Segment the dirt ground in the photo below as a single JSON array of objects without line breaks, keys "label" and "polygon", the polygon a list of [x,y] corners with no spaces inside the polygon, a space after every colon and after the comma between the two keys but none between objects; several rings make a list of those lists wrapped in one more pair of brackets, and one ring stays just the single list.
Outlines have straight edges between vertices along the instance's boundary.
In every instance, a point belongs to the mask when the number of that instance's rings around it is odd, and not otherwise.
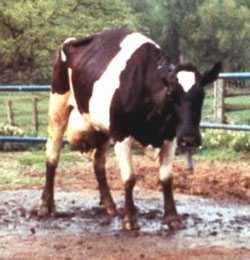
[{"label": "dirt ground", "polygon": [[[250,202],[250,162],[246,160],[234,161],[194,161],[194,171],[192,172],[186,169],[186,162],[183,158],[175,160],[173,168],[174,184],[174,192],[183,194],[196,195],[217,199],[228,200],[237,200],[241,202]],[[86,189],[97,189],[96,181],[93,174],[91,160],[81,168],[79,166],[68,169],[63,169],[59,168],[57,172],[56,183],[56,187],[58,187],[65,191],[72,191]],[[158,164],[156,161],[150,159],[146,156],[137,155],[133,157],[135,172],[137,179],[135,190],[141,188],[151,190],[160,190],[161,188],[159,183]],[[109,184],[112,190],[123,190],[123,185],[120,176],[118,167],[114,158],[109,158],[107,162],[107,176]],[[40,176],[44,173],[26,170],[24,173],[28,176]],[[19,188],[27,188],[27,186],[23,186]],[[9,189],[5,185],[4,189]]]},{"label": "dirt ground", "polygon": [[[45,235],[40,235],[33,232],[29,235],[24,236],[21,234],[0,236],[0,259],[105,259],[109,260],[114,259],[186,259],[250,259],[250,245],[246,247],[223,246],[205,245],[180,245],[168,235],[145,234],[138,232],[124,232],[123,231],[113,234],[107,234],[88,232],[84,232],[79,234],[50,232]],[[195,195],[236,204],[243,205],[248,205],[250,201],[250,162],[244,161],[201,161],[195,162],[195,169],[193,173],[185,169],[185,162],[178,160],[174,164],[174,192],[184,194]],[[87,189],[97,190],[96,182],[93,175],[91,161],[82,168],[74,167],[70,169],[58,169],[56,184],[57,189],[65,192],[80,191]],[[160,186],[158,180],[157,163],[144,156],[135,156],[135,171],[138,178],[135,191],[145,190],[148,194],[152,191],[160,191]],[[111,189],[114,191],[121,191],[123,187],[114,158],[107,161],[107,175]],[[32,176],[41,175],[41,172],[30,172],[27,170],[24,175]],[[29,187],[30,188],[41,189],[41,187]],[[246,225],[250,225],[247,219]],[[28,188],[24,186],[19,189]]]}]

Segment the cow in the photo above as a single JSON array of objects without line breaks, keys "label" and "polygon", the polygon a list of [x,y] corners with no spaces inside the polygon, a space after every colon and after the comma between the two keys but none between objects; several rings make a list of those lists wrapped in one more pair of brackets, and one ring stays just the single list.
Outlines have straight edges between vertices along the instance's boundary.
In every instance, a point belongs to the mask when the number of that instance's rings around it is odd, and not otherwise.
[{"label": "cow", "polygon": [[161,48],[152,40],[140,33],[132,31],[127,28],[117,28],[106,30],[81,39],[69,38],[58,48],[54,64],[49,105],[49,135],[46,147],[46,179],[38,212],[40,216],[50,215],[55,211],[54,192],[54,185],[55,171],[57,167],[64,134],[67,128],[67,137],[69,142],[74,147],[84,152],[93,150],[93,166],[100,193],[100,204],[104,206],[108,215],[114,216],[118,213],[106,179],[105,162],[107,148],[110,142],[114,143],[114,148],[125,190],[125,199],[123,223],[125,229],[129,230],[138,228],[135,205],[133,199],[133,190],[136,180],[132,163],[131,146],[134,139],[145,147],[149,145],[159,149],[159,176],[163,191],[164,205],[164,211],[163,222],[169,224],[178,222],[179,220],[173,196],[171,169],[176,147],[186,150],[200,146],[201,140],[199,129],[203,101],[205,93],[204,87],[216,80],[222,64],[218,61],[212,68],[202,74],[191,64],[173,65],[165,55]]}]

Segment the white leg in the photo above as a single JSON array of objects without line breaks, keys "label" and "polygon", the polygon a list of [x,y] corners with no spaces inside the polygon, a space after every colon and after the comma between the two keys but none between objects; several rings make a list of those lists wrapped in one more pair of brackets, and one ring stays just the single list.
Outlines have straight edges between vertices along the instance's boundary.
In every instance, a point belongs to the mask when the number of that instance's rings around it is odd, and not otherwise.
[{"label": "white leg", "polygon": [[171,178],[172,174],[172,166],[175,155],[176,144],[176,140],[175,139],[172,141],[165,141],[161,149],[159,156],[160,167],[159,171],[160,179],[161,182],[165,182]]},{"label": "white leg", "polygon": [[129,137],[127,138],[121,142],[117,142],[115,145],[115,152],[116,156],[119,166],[121,172],[121,176],[124,183],[132,179],[133,175],[133,169],[132,160],[131,149],[132,139]]},{"label": "white leg", "polygon": [[65,95],[54,94],[50,94],[49,120],[49,137],[46,146],[46,156],[47,160],[46,165],[46,173],[45,184],[42,195],[40,209],[39,207],[38,214],[41,216],[45,216],[50,214],[55,211],[54,197],[54,184],[55,172],[58,164],[62,142],[63,142],[63,137],[67,124],[70,110],[67,104],[69,94],[68,91]]},{"label": "white leg", "polygon": [[165,141],[161,149],[160,154],[160,170],[159,168],[160,174],[160,179],[162,186],[163,190],[164,206],[164,218],[163,222],[167,224],[171,227],[176,225],[176,223],[179,224],[179,220],[177,214],[175,203],[173,196],[172,185],[172,166],[175,154],[176,143],[176,139],[172,141]]},{"label": "white leg", "polygon": [[124,182],[125,190],[125,205],[124,224],[124,228],[128,230],[137,229],[138,229],[138,227],[136,219],[136,210],[134,205],[133,196],[133,190],[135,183],[135,179],[133,175],[133,168],[132,164],[131,147],[132,139],[127,137],[124,141],[116,143],[115,146],[115,151],[116,155],[119,165],[123,182]]}]

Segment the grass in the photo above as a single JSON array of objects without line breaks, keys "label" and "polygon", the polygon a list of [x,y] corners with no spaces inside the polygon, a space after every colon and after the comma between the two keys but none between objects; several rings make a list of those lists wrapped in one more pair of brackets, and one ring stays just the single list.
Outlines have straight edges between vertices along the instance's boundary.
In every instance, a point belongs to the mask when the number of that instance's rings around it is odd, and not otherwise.
[{"label": "grass", "polygon": [[[32,151],[28,151],[20,153],[22,155],[18,156],[17,155],[17,160],[18,164],[24,167],[32,167],[32,169],[39,171],[44,170],[45,161],[46,161],[45,151],[43,150],[34,150]],[[68,148],[66,148],[62,150],[60,157],[60,167],[70,167],[77,164],[77,162],[83,162],[89,160],[79,152],[70,151]]]},{"label": "grass", "polygon": [[[43,185],[44,183],[45,161],[46,161],[45,154],[45,150],[30,150],[32,151],[18,152],[0,152],[1,169],[0,180],[0,189],[8,188],[9,189],[14,189],[17,187],[31,187]],[[67,147],[62,150],[59,168],[71,168],[78,165],[82,166],[84,163],[89,161],[89,159],[78,152],[72,152]]]},{"label": "grass", "polygon": [[[237,152],[231,149],[226,149],[222,148],[224,149],[201,149],[198,153],[193,156],[193,159],[198,160],[217,160],[221,161],[226,160],[235,161],[239,160],[243,158],[245,159],[247,157],[247,154],[245,153]],[[250,157],[250,153],[248,156],[249,157]]]},{"label": "grass", "polygon": [[[33,124],[34,118],[33,114],[32,101],[35,97],[39,99],[38,106],[38,110],[43,112],[47,111],[48,107],[48,93],[40,93],[36,92],[32,93],[20,92],[22,93],[16,92],[0,92],[0,123],[8,123],[7,112],[7,100],[12,100],[14,115],[15,113],[14,120],[15,124],[24,130],[25,134],[30,135],[34,135],[35,131]],[[47,120],[47,114],[39,114],[39,121],[42,125],[39,129],[38,135],[42,136],[46,136],[47,132],[47,126],[46,128]]]},{"label": "grass", "polygon": [[[250,111],[246,110],[244,111],[239,111],[228,113],[226,113],[227,122],[231,124],[250,124]],[[213,122],[214,118],[213,105],[214,99],[212,94],[209,90],[208,93],[205,99],[203,108],[202,117],[202,121],[206,121]],[[225,103],[230,104],[250,104],[250,96],[240,96],[236,97],[225,98]]]}]

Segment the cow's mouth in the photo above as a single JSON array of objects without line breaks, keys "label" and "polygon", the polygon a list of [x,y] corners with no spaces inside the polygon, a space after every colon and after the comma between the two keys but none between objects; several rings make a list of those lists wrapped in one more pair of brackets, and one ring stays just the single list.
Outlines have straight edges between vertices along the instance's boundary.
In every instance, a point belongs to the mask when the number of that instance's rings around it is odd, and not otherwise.
[{"label": "cow's mouth", "polygon": [[192,154],[197,153],[198,149],[199,151],[200,146],[180,146],[178,145],[176,149],[176,153],[177,155],[181,154],[185,154],[187,153]]}]

